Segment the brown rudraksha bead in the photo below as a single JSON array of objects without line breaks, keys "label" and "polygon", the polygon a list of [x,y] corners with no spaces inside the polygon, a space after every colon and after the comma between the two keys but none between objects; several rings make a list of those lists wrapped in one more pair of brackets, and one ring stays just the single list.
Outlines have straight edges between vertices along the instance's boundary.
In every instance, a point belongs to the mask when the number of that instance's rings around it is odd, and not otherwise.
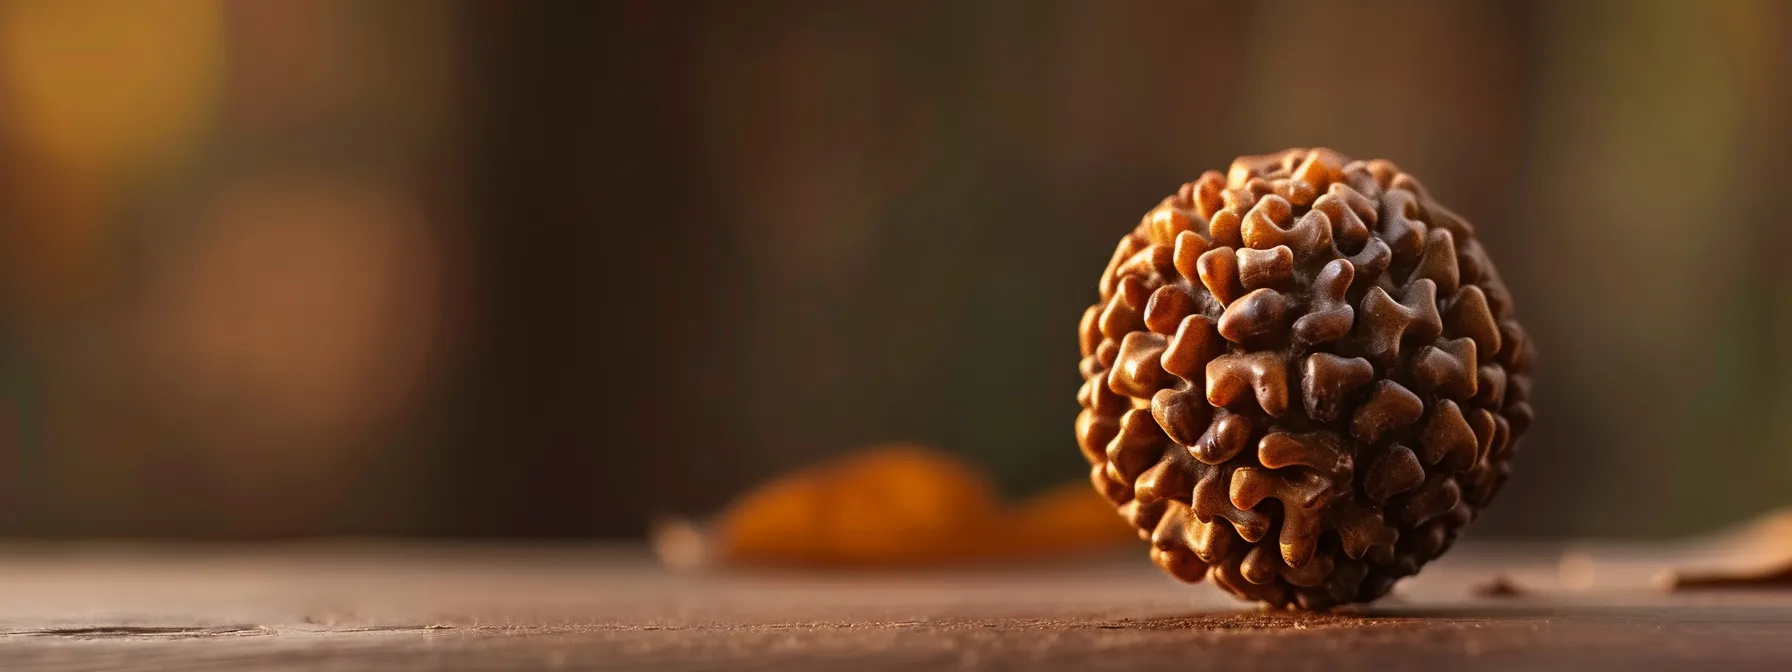
[{"label": "brown rudraksha bead", "polygon": [[1150,542],[1152,560],[1175,577],[1192,583],[1207,578],[1238,597],[1275,606],[1315,609],[1374,600],[1448,548],[1507,478],[1513,445],[1532,420],[1528,374],[1533,357],[1505,286],[1466,220],[1433,202],[1417,181],[1385,160],[1355,161],[1325,148],[1237,158],[1226,175],[1210,171],[1159,204],[1119,244],[1099,283],[1100,301],[1086,310],[1079,328],[1083,384],[1076,433],[1094,484]]}]

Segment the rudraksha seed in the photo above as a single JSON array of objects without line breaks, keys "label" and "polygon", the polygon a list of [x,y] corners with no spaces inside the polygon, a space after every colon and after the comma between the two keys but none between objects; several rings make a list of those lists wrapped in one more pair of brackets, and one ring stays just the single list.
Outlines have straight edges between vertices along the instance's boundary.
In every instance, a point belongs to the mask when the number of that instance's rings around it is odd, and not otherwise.
[{"label": "rudraksha seed", "polygon": [[1467,221],[1432,201],[1418,182],[1385,160],[1356,161],[1324,148],[1238,158],[1225,175],[1210,170],[1158,205],[1119,244],[1099,283],[1100,300],[1083,314],[1079,330],[1083,384],[1076,433],[1095,487],[1150,541],[1152,559],[1167,572],[1190,583],[1207,578],[1238,597],[1278,607],[1316,609],[1377,599],[1447,549],[1507,479],[1513,446],[1533,418],[1528,400],[1532,349],[1514,316],[1511,297]]}]

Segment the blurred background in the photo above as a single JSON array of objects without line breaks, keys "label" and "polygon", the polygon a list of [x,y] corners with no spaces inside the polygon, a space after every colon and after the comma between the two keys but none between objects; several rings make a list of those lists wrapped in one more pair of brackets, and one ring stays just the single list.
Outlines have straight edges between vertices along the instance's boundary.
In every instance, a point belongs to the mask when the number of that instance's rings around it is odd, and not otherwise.
[{"label": "blurred background", "polygon": [[1521,445],[1516,474],[1475,534],[1660,536],[1699,530],[1792,501],[1792,225],[1782,214],[1792,178],[1792,4],[1773,0],[1528,2],[1020,0],[881,2],[362,2],[351,0],[0,0],[0,534],[257,538],[299,535],[639,536],[654,514],[707,514],[756,481],[869,442],[910,439],[984,466],[1012,496],[1085,477],[1074,439],[1075,325],[1118,238],[1175,186],[1242,154],[1314,145],[1395,161],[1479,227],[1543,356],[1535,427]]}]

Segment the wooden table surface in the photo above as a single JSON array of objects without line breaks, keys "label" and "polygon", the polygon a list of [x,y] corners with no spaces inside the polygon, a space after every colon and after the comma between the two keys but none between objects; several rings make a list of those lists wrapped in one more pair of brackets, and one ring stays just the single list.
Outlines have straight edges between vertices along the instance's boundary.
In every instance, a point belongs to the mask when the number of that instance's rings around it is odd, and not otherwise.
[{"label": "wooden table surface", "polygon": [[[9,546],[0,551],[0,670],[437,670],[622,669],[822,670],[947,669],[1247,669],[1376,670],[1792,669],[1792,592],[1754,591],[1668,595],[1647,587],[1645,563],[1580,563],[1564,574],[1557,550],[1470,543],[1399,587],[1393,597],[1371,608],[1326,615],[1260,612],[1232,601],[1209,586],[1186,587],[1164,577],[1138,553],[1028,566],[884,574],[672,573],[660,568],[644,548],[607,546],[467,546],[334,542],[286,545],[143,547],[84,545]],[[1521,597],[1476,598],[1469,587],[1504,573],[1530,590]]]}]

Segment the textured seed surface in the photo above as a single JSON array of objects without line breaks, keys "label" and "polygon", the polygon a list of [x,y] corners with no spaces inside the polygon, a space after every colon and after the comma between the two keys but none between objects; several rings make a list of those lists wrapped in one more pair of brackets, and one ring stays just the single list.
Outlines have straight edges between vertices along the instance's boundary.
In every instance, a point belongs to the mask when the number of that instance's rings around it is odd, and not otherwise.
[{"label": "textured seed surface", "polygon": [[1376,599],[1443,552],[1503,485],[1516,440],[1530,424],[1530,347],[1497,271],[1464,219],[1432,201],[1418,181],[1385,160],[1355,161],[1328,149],[1296,149],[1237,159],[1226,174],[1211,170],[1156,206],[1119,244],[1098,285],[1101,300],[1086,311],[1079,328],[1084,384],[1075,428],[1095,486],[1151,543],[1150,558],[1167,572],[1187,582],[1209,579],[1242,599],[1311,610]]}]

